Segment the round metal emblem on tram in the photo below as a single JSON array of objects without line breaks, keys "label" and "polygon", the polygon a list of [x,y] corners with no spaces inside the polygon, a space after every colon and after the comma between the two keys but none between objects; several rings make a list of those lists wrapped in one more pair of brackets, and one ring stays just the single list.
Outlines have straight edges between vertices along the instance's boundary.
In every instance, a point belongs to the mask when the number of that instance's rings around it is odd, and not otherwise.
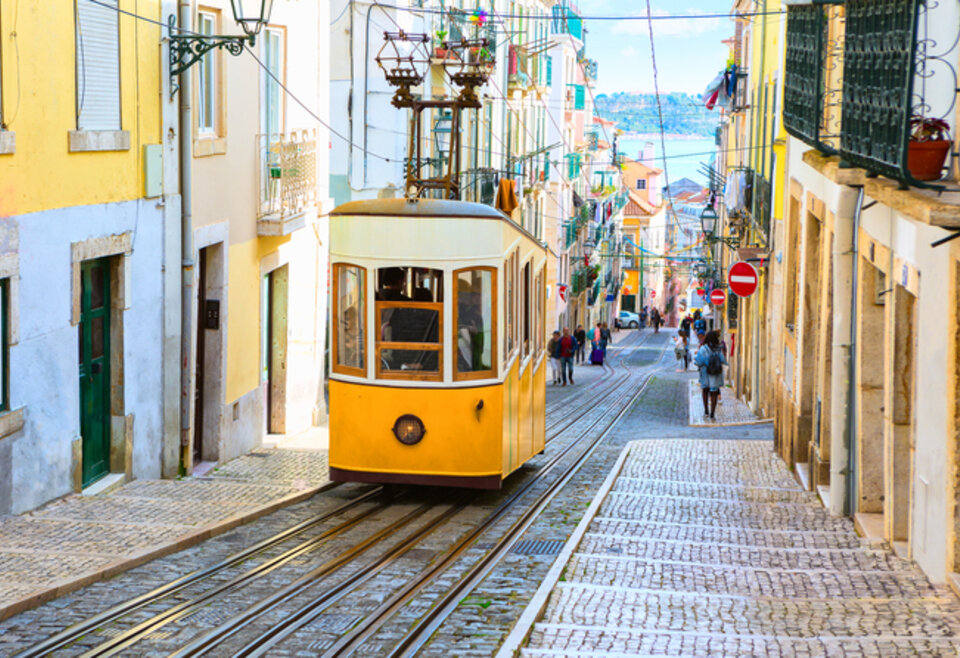
[{"label": "round metal emblem on tram", "polygon": [[392,430],[398,440],[405,445],[413,445],[419,442],[423,437],[425,433],[425,427],[423,423],[417,416],[410,414],[406,414],[397,418]]}]

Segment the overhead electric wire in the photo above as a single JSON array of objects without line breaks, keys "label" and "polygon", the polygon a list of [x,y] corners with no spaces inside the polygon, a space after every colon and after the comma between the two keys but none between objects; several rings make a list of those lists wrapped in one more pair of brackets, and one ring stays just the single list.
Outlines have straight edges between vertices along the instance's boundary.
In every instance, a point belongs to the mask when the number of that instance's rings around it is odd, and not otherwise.
[{"label": "overhead electric wire", "polygon": [[[397,159],[382,155],[355,144],[352,139],[345,136],[340,133],[320,117],[291,91],[260,59],[249,47],[245,41],[243,47],[258,65],[271,79],[275,81],[282,90],[313,119],[328,130],[331,134],[352,145],[361,152],[390,163],[396,163],[402,161]],[[86,1],[148,23],[174,30],[182,34],[207,38],[211,35],[206,35],[176,26],[171,26],[160,21],[123,9],[116,5],[112,5],[100,0],[86,0]],[[239,39],[245,35],[234,35]]]},{"label": "overhead electric wire", "polygon": [[[653,16],[652,20],[713,19],[724,18],[736,19],[762,16],[785,16],[787,11],[781,10],[779,11],[763,11],[724,13],[700,14],[661,14]],[[592,20],[599,21],[617,21],[650,20],[650,16],[636,15],[577,15],[576,18],[582,21]],[[376,3],[383,7],[411,13],[446,14],[446,10],[440,9],[418,8],[380,3]],[[500,14],[504,18],[519,18],[525,20],[555,20],[561,16],[546,15]]]}]

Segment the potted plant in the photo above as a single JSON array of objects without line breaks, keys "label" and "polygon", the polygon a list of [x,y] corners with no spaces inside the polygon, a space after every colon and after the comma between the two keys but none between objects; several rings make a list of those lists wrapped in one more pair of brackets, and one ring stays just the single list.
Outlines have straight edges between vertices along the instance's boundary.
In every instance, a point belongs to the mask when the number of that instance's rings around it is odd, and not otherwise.
[{"label": "potted plant", "polygon": [[445,39],[447,35],[447,31],[443,29],[436,30],[436,39],[434,49],[434,57],[441,59],[446,58],[447,54]]},{"label": "potted plant", "polygon": [[937,118],[927,118],[920,116],[914,116],[911,120],[911,131],[908,149],[908,168],[912,176],[918,181],[932,181],[941,178],[945,159],[950,150],[952,143],[949,134],[950,126],[945,120]]}]

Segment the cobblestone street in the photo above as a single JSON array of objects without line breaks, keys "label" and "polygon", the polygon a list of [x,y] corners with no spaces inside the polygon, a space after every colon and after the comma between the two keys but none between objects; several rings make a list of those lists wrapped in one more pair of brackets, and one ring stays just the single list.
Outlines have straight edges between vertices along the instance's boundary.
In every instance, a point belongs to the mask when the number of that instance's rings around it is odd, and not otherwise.
[{"label": "cobblestone street", "polygon": [[667,439],[631,442],[606,483],[589,507],[594,512],[582,521],[500,655],[509,655],[535,620],[522,656],[625,655],[941,656],[956,655],[960,647],[960,604],[948,587],[932,585],[914,564],[896,557],[887,546],[857,538],[850,520],[831,517],[812,494],[801,490],[767,441],[724,441]]},{"label": "cobblestone street", "polygon": [[[537,656],[956,655],[960,647],[960,603],[948,588],[932,585],[913,563],[895,556],[885,544],[858,538],[850,521],[829,516],[812,493],[805,492],[772,449],[771,424],[759,422],[727,389],[715,424],[695,424],[696,372],[675,372],[665,335],[621,332],[608,353],[609,367],[577,366],[575,387],[548,386],[548,430],[580,415],[600,420],[619,408],[622,414],[590,456],[509,549],[466,594],[414,654],[425,656]],[[114,646],[120,655],[166,656],[276,595],[306,573],[340,560],[373,531],[384,532],[422,504],[434,515],[457,497],[455,490],[415,489],[397,506],[362,485],[348,485],[309,496],[326,478],[326,452],[270,449],[230,462],[202,479],[132,482],[112,494],[90,498],[70,497],[33,514],[4,520],[0,537],[8,565],[23,565],[19,558],[50,559],[33,573],[67,574],[66,559],[117,560],[110,548],[124,540],[133,555],[149,546],[176,547],[179,538],[217,524],[238,524],[237,515],[280,504],[291,496],[303,499],[204,541],[48,601],[0,623],[0,655],[13,655],[72,626],[88,630],[53,653],[76,656],[140,632],[130,644]],[[575,424],[497,492],[485,493],[396,562],[269,649],[268,656],[324,656],[399,588],[438,560],[542,468],[544,461],[592,426]],[[414,593],[387,621],[354,646],[354,655],[387,655],[495,545],[521,508],[479,536],[439,578]],[[252,636],[284,622],[313,597],[323,597],[369,568],[411,529],[401,529],[371,544],[370,554],[284,605],[253,617],[236,636],[209,651],[208,656],[241,653]],[[185,588],[100,624],[97,616],[184,579],[211,574]],[[333,517],[353,505],[365,522],[346,520],[344,538],[336,541]],[[615,403],[605,387],[613,384],[630,403]],[[94,561],[86,568],[100,579],[104,568]],[[236,561],[234,557],[261,545],[266,548]],[[139,543],[116,536],[138,532]]]},{"label": "cobblestone street", "polygon": [[312,496],[327,480],[326,451],[261,449],[231,461],[204,476],[174,480],[136,480],[108,493],[93,496],[71,495],[29,514],[0,518],[0,619],[25,610],[85,585],[106,578],[163,555],[180,550],[263,515]]}]

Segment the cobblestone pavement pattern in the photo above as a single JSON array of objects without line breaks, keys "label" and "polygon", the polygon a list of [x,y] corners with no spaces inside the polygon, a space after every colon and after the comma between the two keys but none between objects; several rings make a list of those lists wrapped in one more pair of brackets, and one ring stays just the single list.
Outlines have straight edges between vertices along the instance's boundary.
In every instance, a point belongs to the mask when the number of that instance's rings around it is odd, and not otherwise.
[{"label": "cobblestone pavement pattern", "polygon": [[[663,439],[631,442],[609,491],[601,490],[590,507],[596,515],[586,523],[582,537],[575,534],[558,560],[555,579],[542,585],[541,595],[550,595],[520,654],[526,656],[754,655],[777,656],[946,656],[960,653],[960,601],[944,586],[933,586],[913,563],[900,559],[883,545],[858,538],[849,519],[829,516],[812,494],[801,490],[768,441]],[[515,628],[514,639],[530,628]]]},{"label": "cobblestone pavement pattern", "polygon": [[309,496],[328,480],[326,450],[256,450],[232,461],[206,476],[176,480],[138,480],[126,484],[110,493],[93,496],[71,495],[24,515],[0,517],[0,619],[76,588],[116,573],[154,555],[182,548],[287,503]]},{"label": "cobblestone pavement pattern", "polygon": [[702,390],[697,379],[689,382],[688,402],[689,408],[689,425],[698,426],[749,425],[770,422],[770,419],[758,419],[747,405],[735,397],[733,390],[729,387],[722,387],[719,401],[715,411],[715,419],[709,419],[704,412],[703,405]]}]

